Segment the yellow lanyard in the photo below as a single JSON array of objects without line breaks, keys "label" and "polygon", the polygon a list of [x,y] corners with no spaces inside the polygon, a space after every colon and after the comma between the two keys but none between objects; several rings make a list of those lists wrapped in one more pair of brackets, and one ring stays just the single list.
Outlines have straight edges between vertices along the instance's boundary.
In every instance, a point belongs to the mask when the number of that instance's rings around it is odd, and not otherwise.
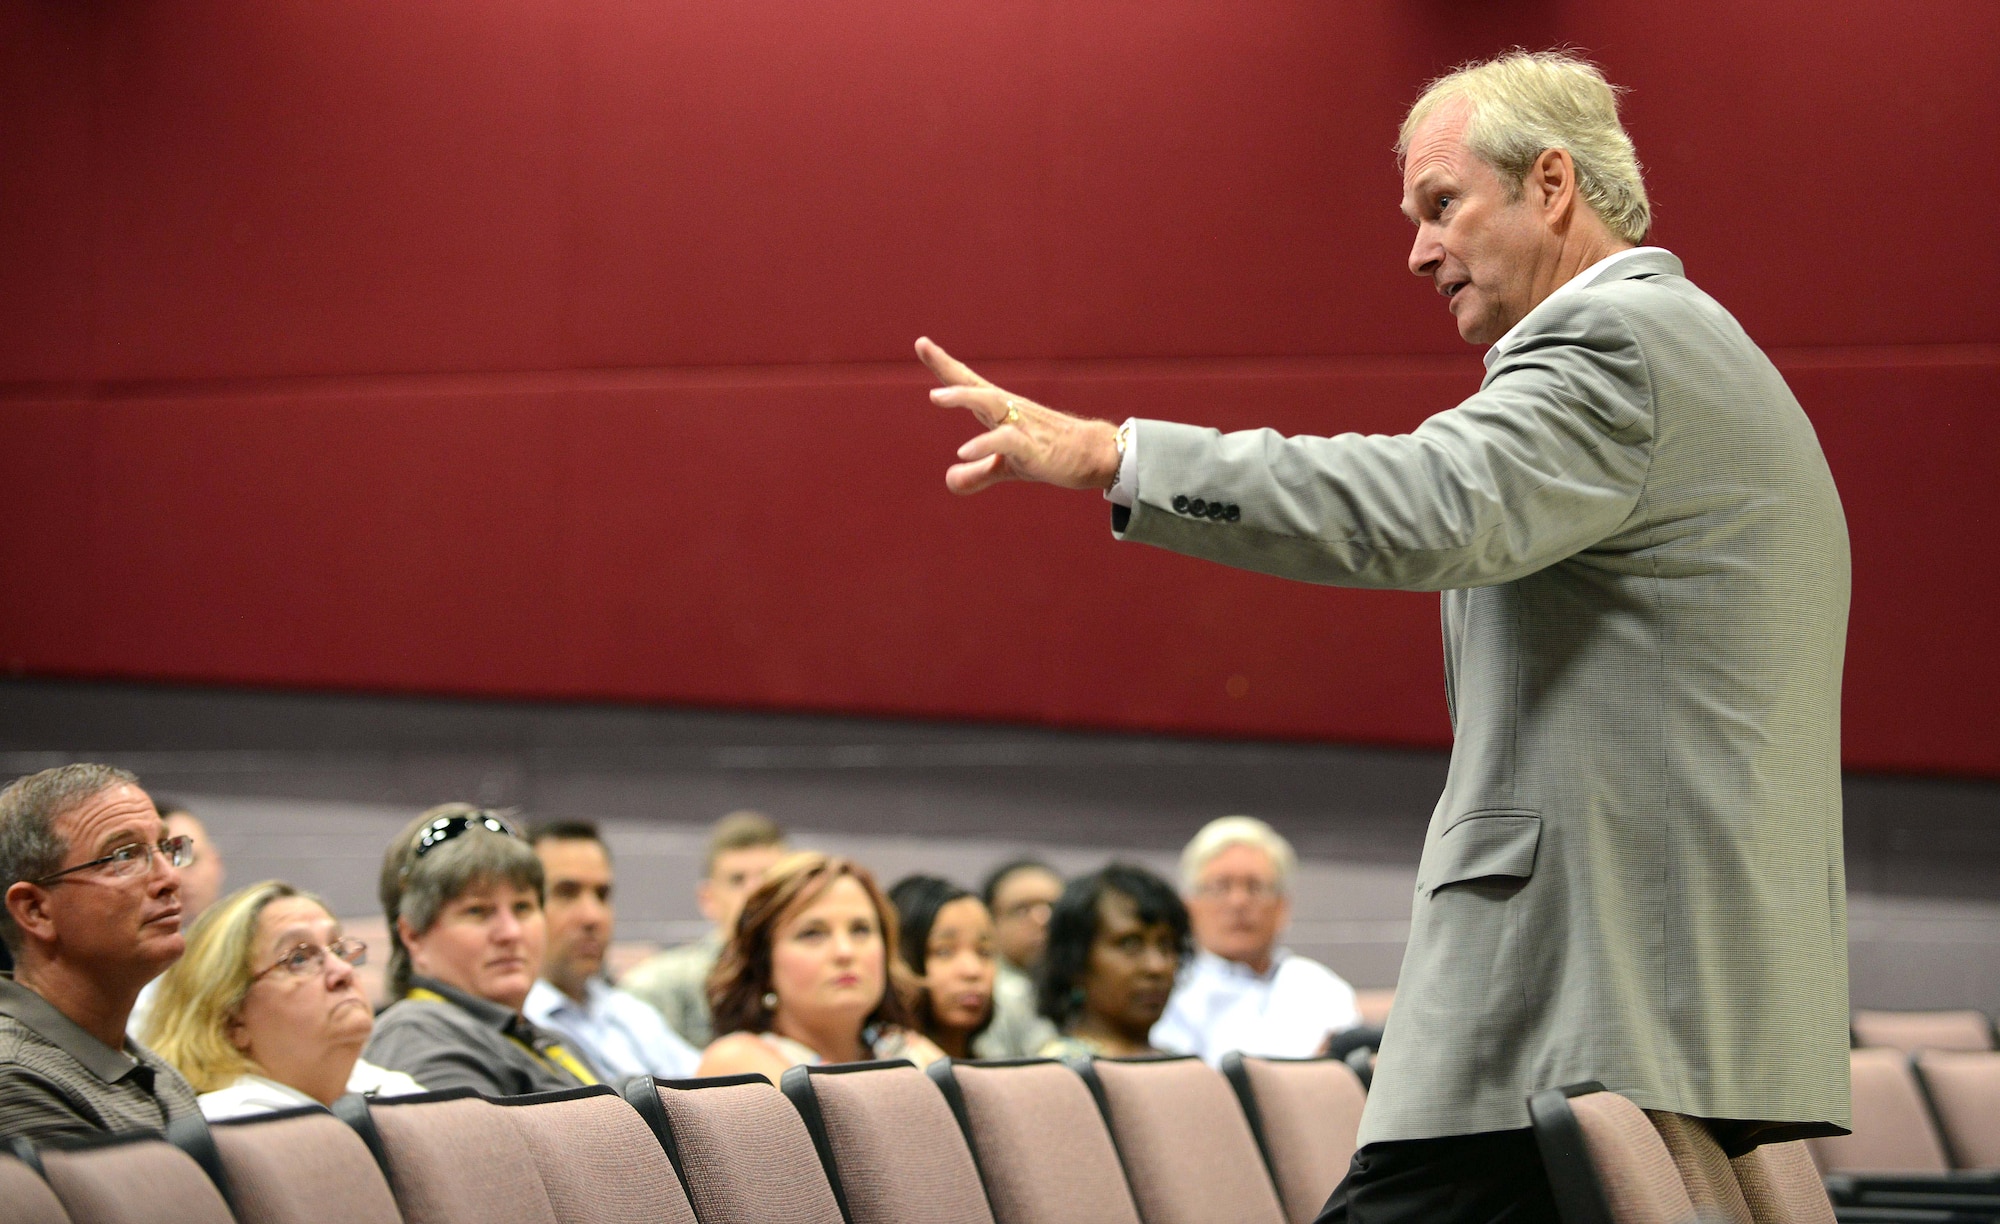
[{"label": "yellow lanyard", "polygon": [[[510,1033],[507,1037],[544,1065],[552,1064],[576,1078],[582,1085],[594,1085],[600,1082],[584,1063],[559,1043],[553,1041],[544,1049],[540,1050]],[[414,1000],[450,1005],[450,1000],[439,994],[424,988],[411,988],[406,997]]]}]

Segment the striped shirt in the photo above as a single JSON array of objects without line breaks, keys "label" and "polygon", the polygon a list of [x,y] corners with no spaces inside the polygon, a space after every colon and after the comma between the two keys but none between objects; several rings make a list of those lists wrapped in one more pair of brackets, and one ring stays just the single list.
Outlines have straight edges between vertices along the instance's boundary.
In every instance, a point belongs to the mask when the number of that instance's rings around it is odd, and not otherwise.
[{"label": "striped shirt", "polygon": [[180,1072],[128,1036],[122,1049],[112,1049],[77,1025],[37,993],[5,974],[0,976],[0,1136],[36,1141],[102,1132],[162,1131],[171,1119],[200,1113],[194,1091]]}]

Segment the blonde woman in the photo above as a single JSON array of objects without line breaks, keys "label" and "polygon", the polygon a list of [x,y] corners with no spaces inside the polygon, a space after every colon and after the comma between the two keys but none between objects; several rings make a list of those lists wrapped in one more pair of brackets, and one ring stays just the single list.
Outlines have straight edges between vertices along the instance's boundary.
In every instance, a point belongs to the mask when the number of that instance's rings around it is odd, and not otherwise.
[{"label": "blonde woman", "polygon": [[373,1029],[374,1017],[353,970],[365,960],[366,945],[342,935],[339,924],[321,900],[280,881],[265,881],[235,893],[205,912],[188,935],[185,955],[159,979],[158,995],[141,1040],[185,1075],[198,1093],[203,1116],[215,1120],[312,1104],[329,1105],[343,1094],[400,1095],[424,1091],[410,1076],[376,1067],[358,1058]]}]

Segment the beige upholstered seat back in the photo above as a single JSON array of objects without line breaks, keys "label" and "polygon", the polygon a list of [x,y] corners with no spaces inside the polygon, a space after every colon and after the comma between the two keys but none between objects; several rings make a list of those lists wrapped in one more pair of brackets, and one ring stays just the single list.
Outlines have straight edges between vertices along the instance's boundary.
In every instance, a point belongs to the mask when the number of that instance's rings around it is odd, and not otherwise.
[{"label": "beige upholstered seat back", "polygon": [[1978,1051],[1995,1049],[1993,1022],[1984,1013],[1972,1010],[1912,1011],[1877,1011],[1863,1010],[1854,1012],[1852,1023],[1856,1044],[1863,1047],[1891,1048],[1910,1055],[1924,1049]]},{"label": "beige upholstered seat back", "polygon": [[1283,1224],[1285,1217],[1241,1107],[1221,1074],[1196,1058],[1130,1061],[1096,1059],[1092,1065],[1103,1090],[1107,1121],[1145,1224]]},{"label": "beige upholstered seat back", "polygon": [[1009,1066],[954,1065],[951,1071],[965,1106],[966,1123],[997,1224],[1138,1224],[1139,1216],[1109,1134],[1085,1083],[1063,1065],[1051,1062]]},{"label": "beige upholstered seat back", "polygon": [[810,1085],[853,1224],[994,1224],[972,1156],[944,1097],[922,1072],[909,1064],[839,1073],[809,1073]]},{"label": "beige upholstered seat back", "polygon": [[386,1155],[391,1190],[407,1224],[558,1224],[528,1145],[501,1107],[473,1096],[439,1101],[411,1100],[373,1105],[370,1109]]},{"label": "beige upholstered seat back", "polygon": [[1347,1171],[1353,1157],[1365,1093],[1357,1074],[1344,1063],[1333,1060],[1270,1060],[1244,1056],[1241,1065],[1252,1096],[1245,1109],[1254,1106],[1283,1209],[1291,1224],[1311,1224]]},{"label": "beige upholstered seat back", "polygon": [[1668,1150],[1699,1219],[1705,1224],[1751,1224],[1751,1213],[1729,1159],[1709,1130],[1700,1121],[1674,1113],[1652,1112],[1646,1114]]},{"label": "beige upholstered seat back", "polygon": [[2000,1052],[1956,1052],[1933,1050],[1917,1055],[1917,1070],[1935,1108],[1947,1153],[1956,1168],[1971,1170],[2000,1170]]},{"label": "beige upholstered seat back", "polygon": [[1762,1146],[1730,1162],[1755,1224],[1835,1224],[1835,1214],[1819,1174],[1802,1140]]},{"label": "beige upholstered seat back", "polygon": [[1584,1146],[1616,1224],[1689,1224],[1697,1218],[1693,1201],[1663,1137],[1641,1109],[1625,1098],[1609,1092],[1592,1092],[1567,1101],[1584,1139]]},{"label": "beige upholstered seat back", "polygon": [[240,1224],[400,1224],[401,1217],[384,1176],[360,1136],[330,1113],[313,1113],[220,1124],[211,1129]]},{"label": "beige upholstered seat back", "polygon": [[672,1166],[660,1144],[640,1116],[614,1092],[550,1094],[553,1099],[503,1103],[498,1108],[526,1142],[558,1224],[695,1224],[696,1218]]},{"label": "beige upholstered seat back", "polygon": [[218,1190],[194,1159],[163,1140],[149,1139],[70,1151],[44,1149],[40,1154],[46,1180],[69,1218],[79,1224],[232,1224],[231,1213]]},{"label": "beige upholstered seat back", "polygon": [[12,1224],[70,1224],[69,1218],[52,1190],[34,1171],[20,1161],[9,1156],[0,1156],[0,1203],[6,1204],[5,1217]]},{"label": "beige upholstered seat back", "polygon": [[779,1220],[791,1224],[843,1224],[840,1212],[802,1119],[775,1087],[766,1082],[694,1089],[659,1088],[659,1097],[668,1117],[692,1205],[702,1224],[762,1224]]},{"label": "beige upholstered seat back", "polygon": [[1885,1049],[1857,1049],[1850,1052],[1852,1100],[1851,1135],[1808,1140],[1808,1148],[1823,1172],[1864,1172],[1935,1173],[1947,1171],[1949,1162],[1912,1069],[1901,1051]]}]

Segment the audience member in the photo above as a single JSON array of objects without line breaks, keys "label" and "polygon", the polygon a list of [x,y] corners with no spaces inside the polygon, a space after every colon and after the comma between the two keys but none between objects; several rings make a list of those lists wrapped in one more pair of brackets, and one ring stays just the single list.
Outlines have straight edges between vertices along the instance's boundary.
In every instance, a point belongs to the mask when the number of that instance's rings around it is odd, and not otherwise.
[{"label": "audience member", "polygon": [[596,1083],[602,1078],[558,1039],[520,1014],[541,965],[544,944],[543,871],[539,858],[502,815],[455,802],[427,810],[400,833],[385,853],[379,891],[390,933],[389,989],[396,1001],[381,1014],[364,1054],[373,1062],[408,1074],[433,1090],[468,1086],[488,1095],[516,1095]]},{"label": "audience member", "polygon": [[265,881],[237,892],[207,912],[189,931],[186,954],[158,980],[159,992],[144,1034],[147,1045],[181,1071],[199,1094],[201,1113],[211,1121],[315,1104],[330,1105],[343,1094],[402,1096],[425,1091],[412,1077],[372,1065],[359,1057],[374,1027],[374,1016],[353,970],[365,960],[366,944],[342,935],[339,922],[320,899],[279,881]]},{"label": "audience member", "polygon": [[919,875],[900,880],[888,894],[898,916],[898,939],[903,960],[919,980],[921,989],[914,1003],[915,1027],[952,1058],[970,1058],[991,1021],[997,955],[992,917],[979,897],[940,877]]},{"label": "audience member", "polygon": [[1179,968],[1189,954],[1189,917],[1171,885],[1143,868],[1114,862],[1095,873],[1069,881],[1053,908],[1039,982],[1042,1012],[1061,1032],[1039,1052],[1048,1057],[1144,1055],[1161,1052],[1149,1038],[1167,1003]]},{"label": "audience member", "polygon": [[15,973],[0,980],[0,1135],[34,1141],[97,1132],[164,1129],[169,1120],[198,1113],[195,1091],[171,1065],[127,1036],[127,1020],[140,989],[182,955],[180,871],[191,851],[185,838],[171,838],[150,799],[130,773],[104,765],[72,764],[20,778],[0,792],[0,935],[13,955]]},{"label": "audience member", "polygon": [[905,1057],[922,1067],[943,1055],[932,1042],[912,1029],[911,1002],[918,988],[898,954],[894,914],[869,871],[849,860],[803,851],[777,863],[745,901],[708,985],[717,1037],[706,1050],[698,1070],[701,1076],[758,1073],[776,1083],[789,1066]]},{"label": "audience member", "polygon": [[1325,966],[1277,944],[1290,916],[1289,897],[1297,861],[1291,844],[1266,823],[1243,815],[1210,821],[1188,844],[1181,858],[1181,881],[1197,950],[1152,1035],[1154,1045],[1192,1052],[1215,1064],[1229,1051],[1276,1057],[1308,1057],[1322,1050],[1329,1035],[1360,1023],[1353,988]]},{"label": "audience member", "polygon": [[225,863],[203,823],[181,802],[157,797],[154,805],[166,823],[169,837],[184,836],[190,838],[192,858],[181,872],[181,893],[184,928],[191,928],[194,922],[222,896],[226,875]]},{"label": "audience member", "polygon": [[[182,925],[185,932],[191,930],[195,921],[220,897],[226,873],[223,862],[204,825],[182,803],[162,797],[154,797],[155,808],[166,824],[169,837],[184,836],[190,840],[191,858],[181,872]],[[161,980],[157,977],[143,988],[133,1007],[127,1026],[129,1034],[142,1039]]]},{"label": "audience member", "polygon": [[982,1056],[996,1058],[1032,1056],[1057,1035],[1054,1027],[1039,1012],[1034,976],[1047,940],[1050,908],[1063,889],[1062,877],[1040,860],[1024,858],[1006,862],[989,874],[982,889],[983,899],[994,920],[1000,958],[996,968],[994,1018],[981,1039]]},{"label": "audience member", "polygon": [[562,822],[536,828],[529,839],[543,867],[547,937],[540,978],[533,984],[523,1010],[528,1020],[565,1038],[567,1043],[610,1077],[621,1080],[642,1075],[676,1078],[692,1075],[701,1054],[669,1028],[657,1010],[607,982],[602,975],[613,932],[613,873],[609,850],[594,823]]},{"label": "audience member", "polygon": [[696,1048],[706,1046],[714,1036],[706,986],[746,896],[757,887],[772,866],[789,853],[785,832],[769,818],[754,811],[737,811],[720,818],[711,833],[696,899],[701,912],[712,925],[709,933],[697,942],[663,951],[633,967],[619,981],[620,988],[654,1006],[680,1036]]}]

